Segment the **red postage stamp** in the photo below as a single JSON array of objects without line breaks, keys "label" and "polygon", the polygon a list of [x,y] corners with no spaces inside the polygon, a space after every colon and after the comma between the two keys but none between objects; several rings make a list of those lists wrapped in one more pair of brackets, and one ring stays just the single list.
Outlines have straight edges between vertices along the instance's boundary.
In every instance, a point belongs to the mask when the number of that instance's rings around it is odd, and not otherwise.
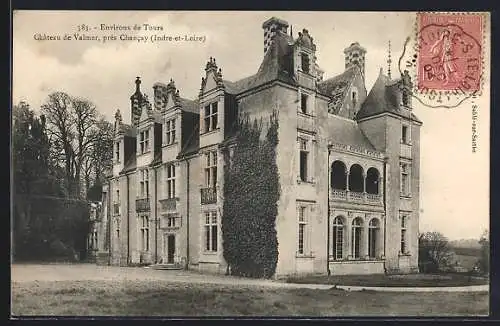
[{"label": "red postage stamp", "polygon": [[442,91],[457,92],[465,94],[476,93],[481,89],[481,78],[483,66],[483,16],[479,14],[427,13],[419,13],[417,17],[418,31],[417,39],[418,45],[417,86],[420,91]]}]

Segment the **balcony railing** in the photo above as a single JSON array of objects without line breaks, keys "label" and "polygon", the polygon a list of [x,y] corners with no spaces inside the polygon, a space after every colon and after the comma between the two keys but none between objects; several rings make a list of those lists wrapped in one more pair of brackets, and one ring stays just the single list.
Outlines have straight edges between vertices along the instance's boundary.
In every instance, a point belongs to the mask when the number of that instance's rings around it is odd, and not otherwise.
[{"label": "balcony railing", "polygon": [[314,117],[312,116],[299,113],[297,119],[297,127],[298,129],[313,132],[317,131],[316,130],[314,121]]},{"label": "balcony railing", "polygon": [[214,188],[202,188],[201,191],[201,204],[207,204],[216,203],[217,201],[216,193],[216,189]]},{"label": "balcony railing", "polygon": [[146,212],[150,211],[150,205],[149,198],[139,198],[141,199],[136,199],[136,212]]},{"label": "balcony railing", "polygon": [[371,204],[382,205],[382,198],[380,194],[373,194],[362,192],[346,191],[348,190],[331,189],[331,199],[337,201],[342,201],[367,204]]},{"label": "balcony railing", "polygon": [[120,203],[114,203],[113,206],[113,211],[114,215],[119,215],[120,213]]},{"label": "balcony railing", "polygon": [[176,198],[169,198],[161,200],[160,199],[161,211],[163,212],[172,211],[176,211],[178,198],[174,197]]},{"label": "balcony railing", "polygon": [[410,158],[411,160],[411,145],[403,143],[401,143],[401,145],[400,156],[406,158]]}]

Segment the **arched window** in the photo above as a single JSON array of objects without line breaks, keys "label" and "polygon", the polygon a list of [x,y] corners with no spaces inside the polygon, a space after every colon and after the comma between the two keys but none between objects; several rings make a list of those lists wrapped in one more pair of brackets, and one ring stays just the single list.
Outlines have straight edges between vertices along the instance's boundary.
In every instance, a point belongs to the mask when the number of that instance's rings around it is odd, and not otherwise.
[{"label": "arched window", "polygon": [[366,192],[370,194],[379,194],[379,179],[380,175],[377,169],[372,167],[367,170],[366,181]]},{"label": "arched window", "polygon": [[361,250],[362,228],[362,219],[358,217],[353,220],[352,224],[351,247],[351,252],[353,259],[357,259],[361,257]]},{"label": "arched window", "polygon": [[340,260],[343,258],[343,254],[344,232],[344,223],[342,217],[339,216],[334,219],[333,226],[333,233],[332,231],[333,239],[332,243],[333,245],[333,256],[334,260]]},{"label": "arched window", "polygon": [[355,164],[351,166],[349,176],[349,190],[355,192],[363,192],[364,190],[364,185],[363,170],[361,166],[357,164]]},{"label": "arched window", "polygon": [[369,221],[368,236],[368,244],[369,248],[368,249],[369,257],[372,258],[376,258],[378,249],[377,244],[379,240],[379,235],[380,227],[378,219],[373,219]]},{"label": "arched window", "polygon": [[347,179],[346,171],[347,173],[345,164],[341,161],[336,161],[332,163],[331,170],[331,188],[334,189],[342,190],[346,190],[346,177]]}]

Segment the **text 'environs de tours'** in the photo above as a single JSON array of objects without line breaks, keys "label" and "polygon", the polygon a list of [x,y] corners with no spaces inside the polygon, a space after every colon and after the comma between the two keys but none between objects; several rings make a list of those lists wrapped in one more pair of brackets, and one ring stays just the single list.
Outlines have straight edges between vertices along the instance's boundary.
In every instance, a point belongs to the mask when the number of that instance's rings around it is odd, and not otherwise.
[{"label": "text 'environs de tours'", "polygon": [[95,26],[86,24],[81,24],[76,26],[76,32],[72,33],[57,34],[41,33],[34,33],[33,38],[37,41],[97,41],[103,43],[117,41],[128,41],[144,43],[167,42],[197,42],[204,43],[206,40],[206,36],[196,35],[197,34],[171,35],[163,33],[166,29],[160,25],[152,25],[147,23],[130,25],[108,24],[101,23]]}]

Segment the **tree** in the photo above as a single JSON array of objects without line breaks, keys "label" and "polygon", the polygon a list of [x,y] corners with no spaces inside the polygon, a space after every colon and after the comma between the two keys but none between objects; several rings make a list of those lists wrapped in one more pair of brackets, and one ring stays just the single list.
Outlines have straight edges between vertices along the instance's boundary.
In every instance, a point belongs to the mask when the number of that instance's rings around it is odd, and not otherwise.
[{"label": "tree", "polygon": [[[93,173],[99,176],[108,163],[98,161],[113,154],[109,147],[113,145],[109,135],[110,124],[100,117],[94,104],[86,99],[71,96],[63,92],[54,92],[49,95],[47,100],[42,106],[42,112],[46,115],[48,133],[50,137],[52,152],[55,161],[63,168],[65,175],[65,183],[69,196],[80,198],[89,189]],[[86,189],[81,188],[83,183]]]},{"label": "tree", "polygon": [[433,231],[435,232],[426,232],[419,235],[419,266],[421,272],[435,272],[448,270],[453,262],[453,253],[450,249],[448,239],[443,234]]},{"label": "tree", "polygon": [[52,166],[49,157],[49,141],[46,133],[44,116],[36,117],[34,112],[26,102],[21,102],[13,107],[12,153],[13,157],[13,200],[14,204],[13,217],[13,250],[22,255],[30,251],[32,247],[30,244],[34,238],[40,235],[39,229],[34,226],[37,215],[38,206],[31,199],[35,196],[47,195],[57,196],[62,193],[57,179],[52,170]]},{"label": "tree", "polygon": [[485,230],[481,236],[479,242],[481,246],[481,253],[480,257],[478,261],[478,266],[480,270],[480,272],[484,274],[488,274],[490,269],[490,247],[489,234],[488,230]]}]

